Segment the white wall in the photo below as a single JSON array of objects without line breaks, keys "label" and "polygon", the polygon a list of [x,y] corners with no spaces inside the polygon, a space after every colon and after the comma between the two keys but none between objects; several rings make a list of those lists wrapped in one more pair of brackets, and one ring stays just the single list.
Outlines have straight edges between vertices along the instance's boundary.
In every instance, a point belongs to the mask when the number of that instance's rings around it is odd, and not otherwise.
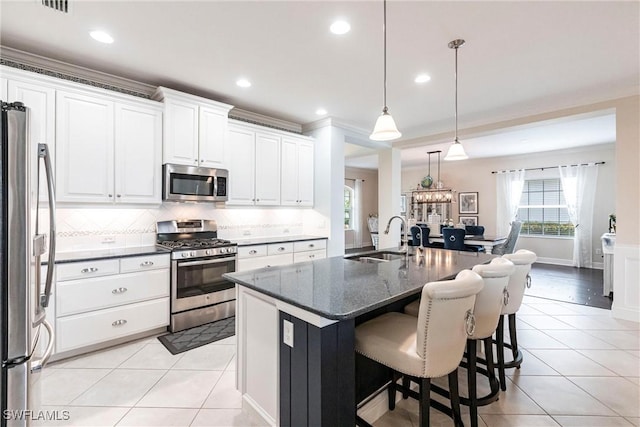
[{"label": "white wall", "polygon": [[[485,234],[494,234],[496,229],[496,175],[492,171],[508,169],[547,167],[570,164],[604,161],[604,165],[599,165],[598,180],[596,191],[596,205],[594,210],[593,247],[593,261],[597,267],[602,264],[602,255],[594,253],[601,247],[600,236],[608,230],[608,216],[616,210],[616,187],[615,183],[616,169],[615,144],[611,143],[587,148],[538,153],[530,155],[475,159],[455,162],[441,162],[441,179],[447,188],[452,188],[458,192],[479,192],[479,225],[485,226]],[[542,261],[571,265],[573,248],[572,239],[529,237],[521,237],[516,248],[526,248],[535,251]],[[402,190],[406,191],[414,188],[427,172],[427,161],[425,157],[425,167],[402,170]],[[459,218],[457,203],[452,206],[454,222]],[[541,172],[530,172],[528,176],[532,176]]]}]

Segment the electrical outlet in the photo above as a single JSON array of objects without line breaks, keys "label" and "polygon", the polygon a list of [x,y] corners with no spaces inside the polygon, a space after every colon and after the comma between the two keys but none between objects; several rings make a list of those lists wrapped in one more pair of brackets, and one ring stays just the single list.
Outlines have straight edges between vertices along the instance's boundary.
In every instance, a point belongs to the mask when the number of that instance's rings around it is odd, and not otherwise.
[{"label": "electrical outlet", "polygon": [[283,341],[284,343],[292,348],[294,347],[294,330],[293,323],[289,321],[285,320],[283,320]]},{"label": "electrical outlet", "polygon": [[102,239],[102,243],[105,244],[110,244],[115,243],[116,239],[115,236],[111,235],[107,236],[104,236]]},{"label": "electrical outlet", "polygon": [[243,236],[249,236],[251,235],[251,231],[248,229],[244,230],[243,231]]},{"label": "electrical outlet", "polygon": [[595,252],[597,256],[598,255],[602,255],[602,249],[600,248],[596,248]]}]

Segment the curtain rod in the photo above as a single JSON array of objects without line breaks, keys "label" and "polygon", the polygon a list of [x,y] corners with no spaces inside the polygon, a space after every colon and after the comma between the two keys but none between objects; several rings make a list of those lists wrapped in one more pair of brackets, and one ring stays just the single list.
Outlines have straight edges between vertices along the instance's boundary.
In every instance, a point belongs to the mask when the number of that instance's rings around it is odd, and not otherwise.
[{"label": "curtain rod", "polygon": [[[539,170],[551,169],[555,169],[559,167],[569,167],[582,166],[595,165],[606,164],[604,163],[606,162],[603,161],[599,162],[586,163],[578,164],[567,165],[551,166],[546,167],[530,168],[525,168],[524,170],[526,171]],[[508,172],[513,172],[518,171],[516,170],[502,170],[498,171],[493,171],[490,173],[494,174]],[[522,170],[523,169],[518,169],[518,170]]]},{"label": "curtain rod", "polygon": [[365,182],[365,179],[357,178],[353,178],[345,177],[345,180],[359,180],[363,182]]}]

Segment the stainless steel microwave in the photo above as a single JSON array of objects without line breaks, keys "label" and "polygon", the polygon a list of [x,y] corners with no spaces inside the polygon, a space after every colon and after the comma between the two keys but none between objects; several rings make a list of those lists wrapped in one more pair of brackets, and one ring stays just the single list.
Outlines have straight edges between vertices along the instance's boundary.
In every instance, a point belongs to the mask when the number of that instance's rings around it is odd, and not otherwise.
[{"label": "stainless steel microwave", "polygon": [[228,171],[224,169],[207,168],[172,164],[165,164],[163,167],[163,200],[168,201],[216,202],[227,201],[228,197]]}]

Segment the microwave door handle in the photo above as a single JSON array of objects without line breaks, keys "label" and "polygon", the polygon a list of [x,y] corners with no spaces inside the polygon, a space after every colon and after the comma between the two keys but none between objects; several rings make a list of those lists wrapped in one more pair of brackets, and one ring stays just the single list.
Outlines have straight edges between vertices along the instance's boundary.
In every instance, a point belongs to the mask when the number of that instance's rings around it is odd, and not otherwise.
[{"label": "microwave door handle", "polygon": [[218,196],[218,177],[214,176],[213,181],[214,186],[213,191],[213,196],[216,197]]},{"label": "microwave door handle", "polygon": [[56,240],[56,209],[55,192],[50,155],[47,144],[40,143],[39,146],[39,157],[44,159],[45,170],[47,183],[49,210],[49,237],[48,260],[46,280],[44,293],[40,298],[40,303],[43,308],[48,307],[53,281],[53,277],[55,262]]}]

